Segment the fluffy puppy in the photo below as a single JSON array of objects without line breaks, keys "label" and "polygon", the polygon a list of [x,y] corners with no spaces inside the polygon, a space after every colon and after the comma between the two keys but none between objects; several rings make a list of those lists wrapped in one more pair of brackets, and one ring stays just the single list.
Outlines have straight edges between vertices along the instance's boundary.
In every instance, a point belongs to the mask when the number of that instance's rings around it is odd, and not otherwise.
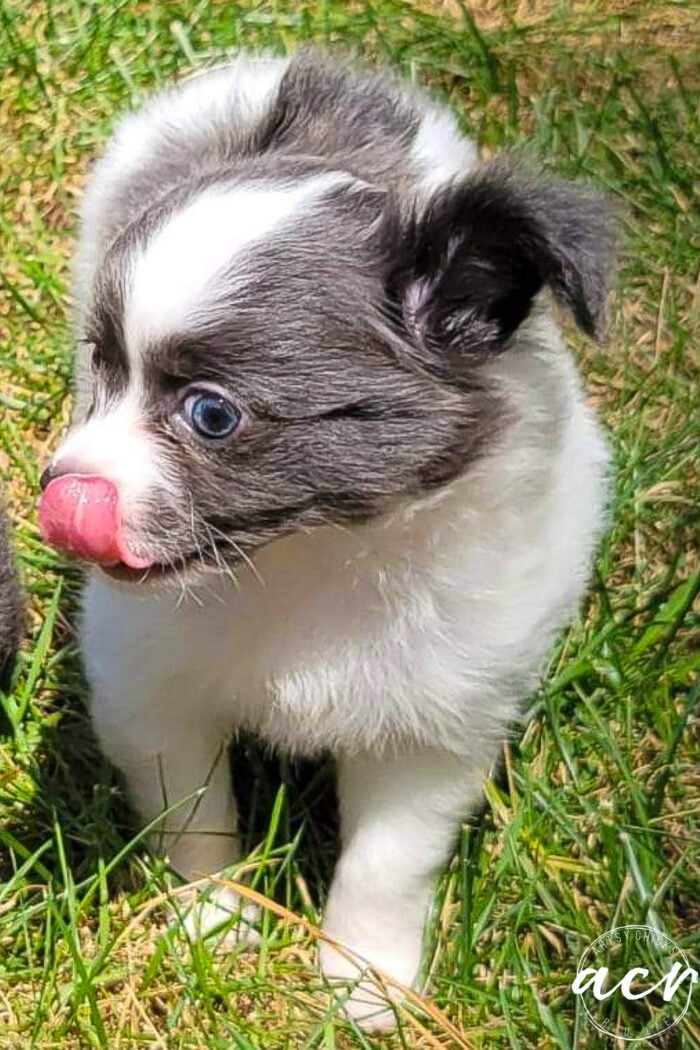
[{"label": "fluffy puppy", "polygon": [[6,685],[14,658],[19,644],[22,618],[22,603],[20,590],[7,532],[7,526],[4,514],[0,506],[0,688]]},{"label": "fluffy puppy", "polygon": [[[525,695],[533,688],[554,635],[569,620],[584,590],[603,514],[606,449],[550,310],[553,297],[592,335],[601,329],[611,232],[606,204],[587,189],[522,173],[506,162],[482,163],[448,111],[395,80],[302,51],[289,60],[243,57],[160,94],[119,125],[86,190],[77,265],[77,405],[74,423],[43,479],[41,516],[47,540],[92,564],[80,632],[96,729],[106,753],[125,774],[133,801],[146,822],[167,810],[158,838],[186,880],[219,871],[237,861],[236,812],[225,755],[227,741],[243,726],[279,748],[307,754],[331,751],[337,758],[343,847],[326,906],[325,929],[353,958],[322,945],[319,962],[329,978],[352,978],[366,961],[406,985],[416,982],[432,883]],[[359,981],[347,1006],[368,1027],[392,1024],[391,1010],[378,1012],[368,982]],[[225,918],[233,902],[224,892],[192,912],[191,930],[205,931]]]}]

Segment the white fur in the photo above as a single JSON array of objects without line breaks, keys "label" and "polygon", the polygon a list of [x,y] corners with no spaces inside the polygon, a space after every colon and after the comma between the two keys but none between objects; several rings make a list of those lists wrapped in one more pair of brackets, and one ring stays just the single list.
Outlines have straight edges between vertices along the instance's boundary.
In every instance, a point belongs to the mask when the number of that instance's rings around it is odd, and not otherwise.
[{"label": "white fur", "polygon": [[73,428],[67,435],[53,461],[54,468],[60,471],[95,474],[113,482],[120,489],[120,501],[127,513],[146,497],[154,485],[167,487],[167,479],[164,475],[162,462],[148,437],[143,421],[143,415],[137,388],[132,388],[118,404],[105,407],[100,405],[87,422]]},{"label": "white fur", "polygon": [[411,155],[424,172],[420,185],[421,192],[431,193],[452,179],[464,175],[476,166],[478,159],[478,152],[476,146],[460,134],[455,118],[448,110],[428,109],[419,126],[418,131],[411,148]]}]

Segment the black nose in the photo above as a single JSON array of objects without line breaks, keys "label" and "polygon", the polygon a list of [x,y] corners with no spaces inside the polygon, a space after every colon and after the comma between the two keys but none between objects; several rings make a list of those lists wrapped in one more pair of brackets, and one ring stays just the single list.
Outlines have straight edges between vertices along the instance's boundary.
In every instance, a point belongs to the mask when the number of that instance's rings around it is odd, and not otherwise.
[{"label": "black nose", "polygon": [[63,472],[51,463],[42,473],[39,482],[42,493],[46,489],[50,482],[60,475]]},{"label": "black nose", "polygon": [[50,463],[42,473],[39,480],[40,488],[42,492],[47,488],[51,481],[68,474],[85,475],[90,473],[89,469],[86,470],[84,464],[78,462],[70,457],[61,457],[58,463]]}]

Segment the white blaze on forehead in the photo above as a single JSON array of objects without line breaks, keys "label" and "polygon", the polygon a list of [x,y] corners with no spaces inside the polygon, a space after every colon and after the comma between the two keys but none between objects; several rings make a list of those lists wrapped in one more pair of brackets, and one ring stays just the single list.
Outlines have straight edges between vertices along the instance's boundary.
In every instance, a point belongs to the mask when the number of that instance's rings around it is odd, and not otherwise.
[{"label": "white blaze on forehead", "polygon": [[[172,216],[141,249],[130,267],[125,308],[125,329],[127,350],[132,360],[136,360],[145,342],[186,330],[188,321],[206,305],[206,295],[216,292],[215,278],[235,264],[235,256],[295,219],[304,208],[332,189],[350,181],[351,177],[343,173],[333,172],[291,184],[275,185],[253,184],[232,187],[212,186]],[[241,261],[241,274],[245,275],[245,263]]]}]

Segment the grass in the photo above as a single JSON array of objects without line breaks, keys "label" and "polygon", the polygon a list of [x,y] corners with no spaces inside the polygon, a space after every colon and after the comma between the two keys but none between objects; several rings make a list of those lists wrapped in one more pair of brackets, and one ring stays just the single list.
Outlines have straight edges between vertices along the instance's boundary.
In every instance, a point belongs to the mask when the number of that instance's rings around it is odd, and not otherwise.
[{"label": "grass", "polygon": [[[698,772],[698,520],[700,279],[697,204],[700,146],[697,6],[651,2],[401,3],[397,0],[168,3],[0,0],[0,461],[29,603],[27,637],[5,711],[0,757],[0,1048],[298,1048],[435,1047],[584,1048],[602,1045],[569,989],[579,956],[590,942],[615,924],[650,923],[666,931],[700,966],[700,776]],[[556,650],[522,736],[505,748],[505,777],[487,784],[485,814],[465,822],[452,862],[440,883],[426,952],[433,1009],[402,1012],[396,1035],[370,1039],[339,1018],[313,967],[315,932],[334,854],[335,830],[328,769],[271,762],[251,741],[242,745],[236,774],[248,814],[245,831],[253,889],[269,898],[260,951],[217,954],[200,946],[190,951],[164,925],[161,905],[167,872],[146,856],[129,823],[118,780],[95,750],[83,704],[84,688],[72,639],[78,578],[38,540],[34,510],[38,473],[70,412],[70,338],[67,288],[76,204],[85,172],[116,115],[158,84],[239,46],[286,50],[308,39],[343,43],[425,81],[450,101],[488,152],[521,141],[548,165],[605,187],[624,205],[624,247],[606,346],[576,343],[588,390],[610,431],[616,465],[611,517],[587,608]],[[685,1019],[663,1046],[700,1047],[700,992]]]}]

